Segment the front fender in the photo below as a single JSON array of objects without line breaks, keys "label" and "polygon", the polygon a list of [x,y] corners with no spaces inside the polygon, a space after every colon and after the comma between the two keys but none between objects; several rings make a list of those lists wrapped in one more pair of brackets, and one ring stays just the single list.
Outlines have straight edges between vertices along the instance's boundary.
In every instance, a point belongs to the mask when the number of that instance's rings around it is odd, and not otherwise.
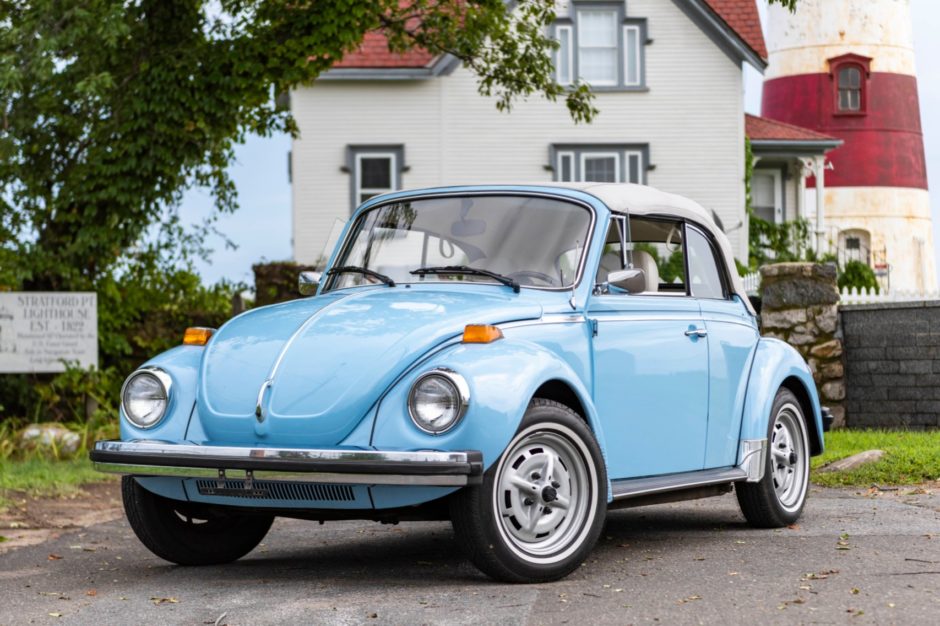
[{"label": "front fender", "polygon": [[792,388],[795,383],[811,407],[811,421],[808,425],[812,451],[814,455],[823,453],[823,430],[821,408],[813,376],[802,356],[791,345],[773,338],[764,337],[759,340],[750,372],[745,402],[740,436],[741,440],[766,438],[772,406],[778,389],[785,384]]},{"label": "front fender", "polygon": [[[506,338],[490,344],[457,344],[439,352],[401,378],[382,399],[379,405],[371,444],[375,449],[401,449],[478,450],[482,452],[484,468],[489,468],[500,456],[518,429],[530,400],[541,385],[549,381],[558,380],[568,385],[578,397],[601,449],[606,454],[603,433],[588,390],[573,369],[557,355],[545,347],[527,340]],[[427,434],[416,427],[408,414],[407,404],[408,394],[416,378],[429,370],[438,367],[445,367],[460,373],[470,385],[470,405],[462,421],[450,431],[437,436]]]},{"label": "front fender", "polygon": [[167,413],[157,425],[148,429],[142,429],[135,426],[127,420],[121,406],[119,423],[121,440],[138,439],[150,439],[168,441],[182,441],[187,439],[187,432],[195,403],[196,384],[203,351],[203,347],[181,345],[166,351],[147,361],[141,367],[147,366],[160,368],[170,376],[172,383]]}]

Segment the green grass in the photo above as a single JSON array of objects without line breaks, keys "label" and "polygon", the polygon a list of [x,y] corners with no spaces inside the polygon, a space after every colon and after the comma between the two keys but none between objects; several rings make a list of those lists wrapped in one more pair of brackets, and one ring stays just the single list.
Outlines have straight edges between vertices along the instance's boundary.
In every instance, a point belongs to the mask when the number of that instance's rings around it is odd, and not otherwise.
[{"label": "green grass", "polygon": [[10,491],[24,492],[30,496],[48,496],[52,497],[71,495],[78,492],[81,485],[109,480],[108,476],[94,470],[86,455],[81,455],[77,458],[69,460],[53,460],[36,457],[20,460],[0,459],[0,508],[9,505]]},{"label": "green grass", "polygon": [[812,480],[817,484],[827,486],[878,486],[916,484],[940,479],[940,431],[836,430],[825,435],[826,451],[822,456],[813,458],[812,468],[868,450],[879,449],[887,452],[882,459],[849,472],[813,473]]}]

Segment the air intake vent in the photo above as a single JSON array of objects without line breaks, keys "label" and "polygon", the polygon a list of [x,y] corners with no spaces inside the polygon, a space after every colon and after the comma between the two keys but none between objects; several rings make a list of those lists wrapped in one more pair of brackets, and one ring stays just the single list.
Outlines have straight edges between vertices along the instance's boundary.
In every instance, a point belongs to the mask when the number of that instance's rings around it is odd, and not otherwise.
[{"label": "air intake vent", "polygon": [[271,481],[252,481],[250,488],[246,487],[246,480],[197,480],[197,487],[200,494],[206,496],[221,496],[254,499],[265,499],[289,501],[355,501],[355,496],[353,488],[347,485],[336,485]]}]

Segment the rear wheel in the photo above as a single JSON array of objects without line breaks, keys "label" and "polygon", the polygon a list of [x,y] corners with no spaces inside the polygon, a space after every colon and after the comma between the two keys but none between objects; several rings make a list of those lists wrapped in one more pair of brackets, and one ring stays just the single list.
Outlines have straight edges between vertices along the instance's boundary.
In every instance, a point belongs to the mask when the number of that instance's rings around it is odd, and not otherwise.
[{"label": "rear wheel", "polygon": [[127,519],[138,538],[155,555],[168,561],[182,565],[206,565],[226,563],[236,560],[254,549],[265,536],[273,522],[274,517],[267,515],[248,515],[220,507],[210,507],[164,498],[145,489],[132,477],[122,477],[122,495]]},{"label": "rear wheel", "polygon": [[757,527],[770,528],[782,527],[798,521],[804,507],[809,483],[809,444],[805,417],[799,401],[789,389],[781,388],[777,394],[772,408],[768,431],[768,450],[764,475],[761,481],[754,483],[737,483],[735,489],[741,510],[750,524]]},{"label": "rear wheel", "polygon": [[593,548],[604,524],[607,480],[603,458],[591,431],[580,417],[564,405],[548,400],[534,399],[528,409],[519,430],[500,458],[486,473],[482,485],[464,489],[452,499],[451,515],[458,541],[474,564],[493,579],[509,582],[543,582],[562,578],[578,567]]}]

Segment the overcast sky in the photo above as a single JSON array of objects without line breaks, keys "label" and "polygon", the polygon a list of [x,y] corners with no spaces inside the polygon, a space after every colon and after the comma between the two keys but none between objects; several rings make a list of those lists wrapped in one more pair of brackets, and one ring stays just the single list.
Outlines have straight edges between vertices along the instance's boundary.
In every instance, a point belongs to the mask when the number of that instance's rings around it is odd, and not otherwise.
[{"label": "overcast sky", "polygon": [[[291,218],[290,187],[287,174],[287,157],[291,141],[286,135],[267,139],[253,138],[236,150],[238,162],[230,171],[239,193],[240,209],[237,214],[221,217],[216,226],[230,239],[239,245],[237,250],[226,249],[220,239],[209,242],[215,249],[210,264],[200,263],[198,268],[206,282],[215,282],[223,278],[253,284],[251,265],[263,260],[286,260],[290,258]],[[940,39],[937,35],[940,24],[940,0],[911,0],[918,73],[918,84],[933,216],[935,252],[940,260]],[[212,202],[206,192],[196,189],[185,194],[182,210],[184,218],[195,222],[208,212]],[[760,114],[761,75],[746,65],[745,106],[748,112]]]}]

